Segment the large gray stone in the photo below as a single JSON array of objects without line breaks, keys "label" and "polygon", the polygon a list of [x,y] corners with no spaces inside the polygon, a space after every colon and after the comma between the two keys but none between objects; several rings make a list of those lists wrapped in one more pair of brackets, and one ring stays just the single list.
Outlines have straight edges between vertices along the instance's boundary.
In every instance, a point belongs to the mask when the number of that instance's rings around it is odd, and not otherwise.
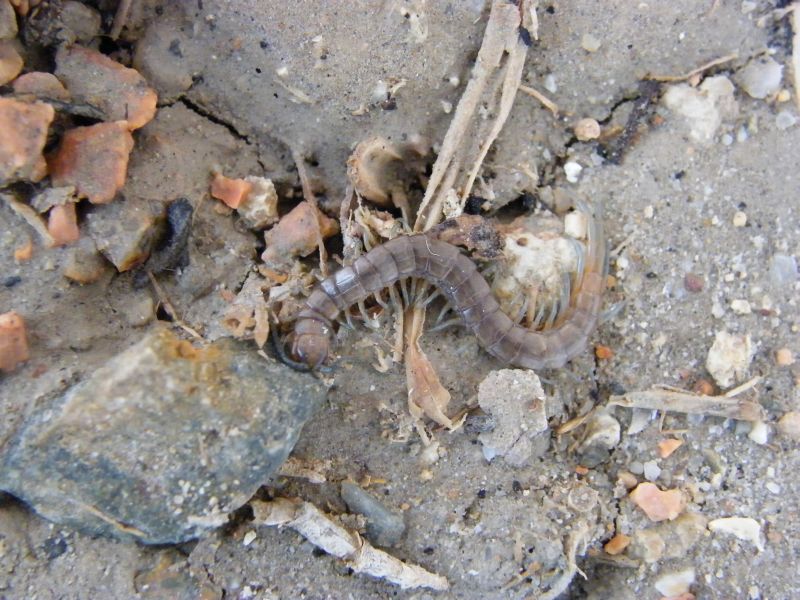
[{"label": "large gray stone", "polygon": [[192,539],[225,522],[229,512],[244,504],[281,464],[294,446],[303,425],[324,397],[325,389],[316,379],[260,357],[249,347],[227,340],[198,348],[161,328],[111,359],[86,380],[34,412],[15,437],[0,450],[0,488],[21,498],[47,519],[91,533],[133,538],[146,543],[176,543]]}]

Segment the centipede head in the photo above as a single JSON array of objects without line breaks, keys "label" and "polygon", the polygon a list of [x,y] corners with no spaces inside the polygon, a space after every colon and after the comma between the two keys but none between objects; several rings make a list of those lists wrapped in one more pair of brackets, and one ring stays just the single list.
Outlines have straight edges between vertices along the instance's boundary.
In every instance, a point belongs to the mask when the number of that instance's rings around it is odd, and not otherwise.
[{"label": "centipede head", "polygon": [[305,365],[311,370],[318,370],[328,356],[329,346],[329,341],[327,336],[311,334],[295,334],[291,349],[291,354],[293,359]]}]

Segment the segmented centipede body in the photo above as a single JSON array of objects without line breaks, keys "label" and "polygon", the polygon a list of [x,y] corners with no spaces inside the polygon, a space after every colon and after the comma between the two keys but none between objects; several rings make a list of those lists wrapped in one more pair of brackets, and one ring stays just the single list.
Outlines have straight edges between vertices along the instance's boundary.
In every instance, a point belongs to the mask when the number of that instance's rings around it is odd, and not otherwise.
[{"label": "segmented centipede body", "polygon": [[606,244],[600,220],[587,213],[589,226],[586,258],[571,295],[569,306],[554,327],[540,331],[532,330],[519,325],[503,312],[489,285],[474,263],[455,246],[422,233],[398,237],[372,249],[319,284],[309,297],[295,324],[292,355],[312,369],[320,366],[329,353],[334,321],[342,311],[404,278],[417,277],[435,284],[487,352],[507,364],[534,369],[561,367],[583,350],[597,322],[601,307],[606,275]]}]

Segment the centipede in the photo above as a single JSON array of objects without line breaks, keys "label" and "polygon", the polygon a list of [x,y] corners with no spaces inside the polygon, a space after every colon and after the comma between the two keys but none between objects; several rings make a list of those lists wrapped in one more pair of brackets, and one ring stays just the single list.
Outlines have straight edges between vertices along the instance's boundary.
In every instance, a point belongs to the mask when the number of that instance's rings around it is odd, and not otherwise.
[{"label": "centipede", "polygon": [[542,330],[525,327],[503,312],[487,281],[474,261],[458,247],[426,233],[403,235],[374,247],[318,284],[307,299],[296,320],[290,350],[293,359],[310,370],[318,369],[329,357],[336,320],[354,305],[406,278],[421,278],[437,288],[486,352],[505,364],[530,369],[559,369],[583,351],[597,325],[602,306],[607,273],[607,247],[601,219],[584,206],[588,221],[586,251],[570,291],[567,304],[559,312],[558,319]]}]

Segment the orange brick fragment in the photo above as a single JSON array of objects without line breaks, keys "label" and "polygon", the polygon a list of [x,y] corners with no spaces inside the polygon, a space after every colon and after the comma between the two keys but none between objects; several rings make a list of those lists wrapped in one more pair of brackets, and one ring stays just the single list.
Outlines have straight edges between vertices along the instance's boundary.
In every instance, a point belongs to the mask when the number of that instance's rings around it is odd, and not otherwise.
[{"label": "orange brick fragment", "polygon": [[125,182],[129,157],[134,143],[125,121],[109,123],[101,123],[87,127],[80,127],[67,131],[58,150],[49,160],[52,181],[54,187],[74,185],[80,198],[88,198],[90,202],[100,204],[110,202]]},{"label": "orange brick fragment", "polygon": [[598,359],[603,360],[608,360],[614,356],[614,352],[610,347],[602,345],[596,345],[595,350],[595,354]]},{"label": "orange brick fragment", "polygon": [[648,482],[644,482],[639,484],[630,494],[630,498],[639,508],[643,510],[650,520],[656,522],[666,520],[673,520],[680,514],[684,507],[684,499],[680,490],[675,489],[663,491],[658,488],[655,484]]},{"label": "orange brick fragment", "polygon": [[271,229],[265,235],[266,249],[262,255],[262,260],[269,265],[283,264],[297,256],[306,256],[312,253],[317,247],[317,232],[319,227],[323,240],[338,232],[338,222],[320,213],[318,226],[317,221],[317,212],[307,201],[303,201],[285,216]]},{"label": "orange brick fragment", "polygon": [[705,379],[699,379],[695,384],[693,389],[696,393],[709,396],[714,394],[714,387],[712,383]]},{"label": "orange brick fragment", "polygon": [[15,261],[19,262],[23,262],[28,260],[32,257],[33,249],[33,245],[32,240],[28,239],[27,243],[19,247],[14,250],[14,257]]},{"label": "orange brick fragment", "polygon": [[624,534],[617,534],[604,545],[604,550],[607,554],[614,555],[619,555],[631,544],[631,538]]},{"label": "orange brick fragment", "polygon": [[75,100],[87,102],[103,111],[109,121],[125,121],[130,130],[138,129],[151,121],[156,112],[157,94],[136,70],[127,67],[94,50],[75,45],[59,49],[56,58],[57,67],[56,75],[65,85]]},{"label": "orange brick fragment", "polygon": [[48,218],[48,230],[54,240],[56,246],[66,245],[77,241],[81,235],[78,228],[75,204],[69,203],[55,206],[50,210]]},{"label": "orange brick fragment", "polygon": [[661,458],[666,458],[668,457],[683,444],[682,440],[671,438],[666,439],[662,440],[658,443],[659,454]]},{"label": "orange brick fragment", "polygon": [[211,195],[225,204],[232,209],[236,209],[252,190],[252,184],[242,179],[234,179],[226,177],[220,174],[216,174],[211,184]]},{"label": "orange brick fragment", "polygon": [[29,354],[26,330],[23,318],[15,312],[0,314],[0,371],[10,372],[20,363],[28,360]]},{"label": "orange brick fragment", "polygon": [[48,129],[55,115],[53,107],[48,104],[38,102],[30,103],[0,97],[0,184],[19,179],[25,179],[36,182],[42,179],[47,173],[47,166],[42,151],[47,140]]},{"label": "orange brick fragment", "polygon": [[583,476],[589,473],[589,469],[586,467],[582,465],[576,465],[575,470],[576,474]]}]

